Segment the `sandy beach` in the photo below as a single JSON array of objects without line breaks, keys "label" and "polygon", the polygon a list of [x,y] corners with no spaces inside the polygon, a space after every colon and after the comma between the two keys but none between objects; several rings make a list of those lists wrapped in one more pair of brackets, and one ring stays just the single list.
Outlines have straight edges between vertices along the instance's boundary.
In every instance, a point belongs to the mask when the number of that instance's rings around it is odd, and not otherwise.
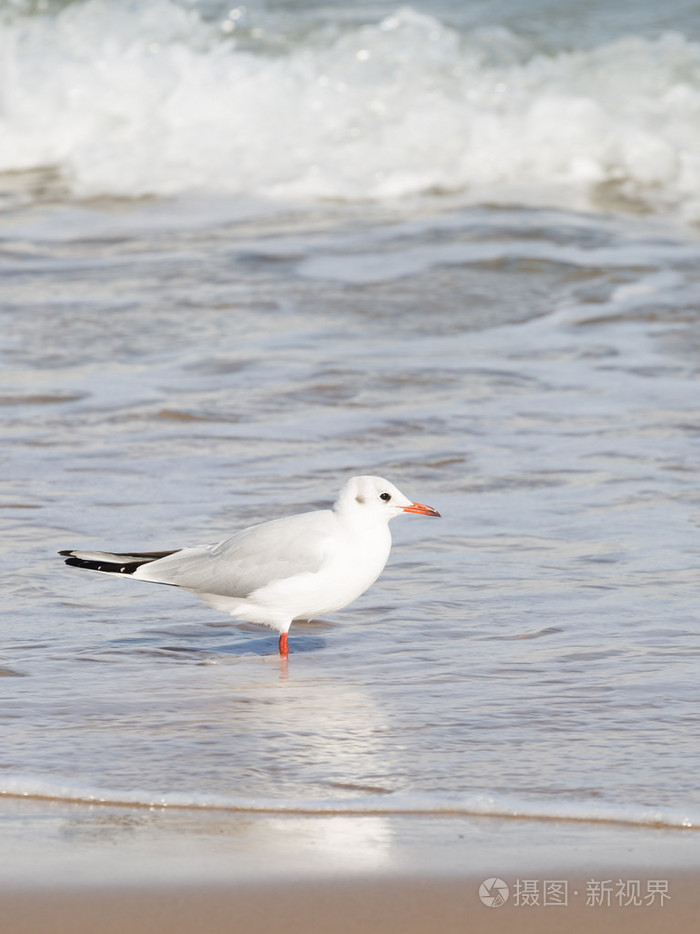
[{"label": "sandy beach", "polygon": [[[521,906],[510,903],[495,909],[483,905],[478,896],[480,880],[474,877],[447,878],[411,877],[328,881],[233,884],[226,886],[171,886],[21,891],[2,895],[3,930],[9,934],[95,934],[119,934],[127,930],[136,934],[192,934],[221,934],[233,930],[259,934],[283,930],[291,934],[332,931],[336,934],[421,934],[437,930],[446,934],[462,934],[467,931],[557,934],[564,928],[574,934],[592,931],[638,934],[689,934],[696,928],[700,905],[697,875],[677,873],[668,880],[671,897],[664,905],[592,907],[580,901],[566,906]],[[586,875],[572,875],[569,882],[585,892]],[[617,867],[609,872],[610,879],[626,876],[626,869]]]},{"label": "sandy beach", "polygon": [[5,836],[0,866],[0,901],[4,934],[111,934],[128,930],[137,934],[245,931],[253,934],[283,930],[293,934],[368,932],[375,934],[483,931],[546,934],[562,931],[659,932],[692,932],[700,911],[697,831],[587,822],[403,815],[330,816],[215,813],[0,799]]}]

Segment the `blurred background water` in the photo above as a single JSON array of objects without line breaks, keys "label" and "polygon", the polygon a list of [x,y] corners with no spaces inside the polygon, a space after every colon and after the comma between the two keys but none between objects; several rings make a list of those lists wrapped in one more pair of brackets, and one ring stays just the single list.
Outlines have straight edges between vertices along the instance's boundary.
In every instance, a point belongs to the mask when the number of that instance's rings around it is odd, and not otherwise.
[{"label": "blurred background water", "polygon": [[[27,2],[6,3],[0,16],[0,352],[2,356],[2,567],[0,792],[12,795],[266,808],[524,814],[698,826],[698,788],[698,369],[700,170],[700,15],[696,4],[503,2],[325,3]],[[330,504],[347,476],[375,472],[444,514],[440,523],[408,517],[393,524],[395,551],[380,582],[343,614],[291,628],[289,666],[277,659],[275,634],[231,621],[182,592],[68,570],[54,554],[65,547],[151,550],[218,540],[253,522]]]}]

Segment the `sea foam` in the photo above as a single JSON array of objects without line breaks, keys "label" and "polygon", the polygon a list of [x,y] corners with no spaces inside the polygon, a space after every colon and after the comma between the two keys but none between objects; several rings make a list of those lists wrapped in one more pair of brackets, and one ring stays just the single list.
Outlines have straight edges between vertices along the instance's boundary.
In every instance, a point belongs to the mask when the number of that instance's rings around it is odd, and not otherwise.
[{"label": "sea foam", "polygon": [[423,794],[371,795],[349,798],[308,799],[239,797],[195,792],[156,792],[143,789],[123,790],[100,788],[58,778],[6,774],[0,784],[0,797],[122,807],[157,808],[274,814],[344,815],[394,815],[473,816],[530,820],[571,821],[589,823],[609,823],[666,828],[700,829],[700,815],[695,808],[684,809],[596,800],[528,799],[516,796],[478,792],[438,797]]},{"label": "sea foam", "polygon": [[170,195],[195,190],[288,199],[381,200],[448,192],[479,201],[613,208],[679,213],[691,222],[700,220],[700,47],[677,32],[651,38],[630,36],[590,49],[547,52],[505,29],[459,31],[409,7],[368,25],[309,30],[272,48],[249,31],[246,41],[169,0],[127,5],[111,0],[85,0],[53,14],[5,15],[0,22],[0,173],[48,170],[73,197]]}]

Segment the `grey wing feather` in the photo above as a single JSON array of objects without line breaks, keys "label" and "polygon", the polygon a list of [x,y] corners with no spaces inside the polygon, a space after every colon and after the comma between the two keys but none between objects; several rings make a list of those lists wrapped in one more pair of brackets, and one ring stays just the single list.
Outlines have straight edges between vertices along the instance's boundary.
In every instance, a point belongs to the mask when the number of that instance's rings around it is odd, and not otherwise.
[{"label": "grey wing feather", "polygon": [[321,568],[329,554],[329,535],[334,517],[330,510],[299,515],[272,521],[251,527],[218,544],[185,548],[172,555],[142,566],[133,575],[139,579],[172,584],[197,592],[244,598],[269,583],[304,573],[315,573]]}]

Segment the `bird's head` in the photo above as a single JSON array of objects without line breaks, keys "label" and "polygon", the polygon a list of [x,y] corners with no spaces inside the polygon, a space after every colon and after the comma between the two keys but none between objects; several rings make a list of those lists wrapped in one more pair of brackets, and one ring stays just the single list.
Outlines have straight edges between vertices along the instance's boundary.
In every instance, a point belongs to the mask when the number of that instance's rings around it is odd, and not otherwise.
[{"label": "bird's head", "polygon": [[382,517],[387,521],[403,513],[416,513],[422,515],[440,517],[439,512],[433,508],[410,500],[395,486],[385,479],[374,476],[357,476],[350,479],[342,489],[334,507],[336,511],[353,514],[358,516],[364,514],[367,518]]}]

